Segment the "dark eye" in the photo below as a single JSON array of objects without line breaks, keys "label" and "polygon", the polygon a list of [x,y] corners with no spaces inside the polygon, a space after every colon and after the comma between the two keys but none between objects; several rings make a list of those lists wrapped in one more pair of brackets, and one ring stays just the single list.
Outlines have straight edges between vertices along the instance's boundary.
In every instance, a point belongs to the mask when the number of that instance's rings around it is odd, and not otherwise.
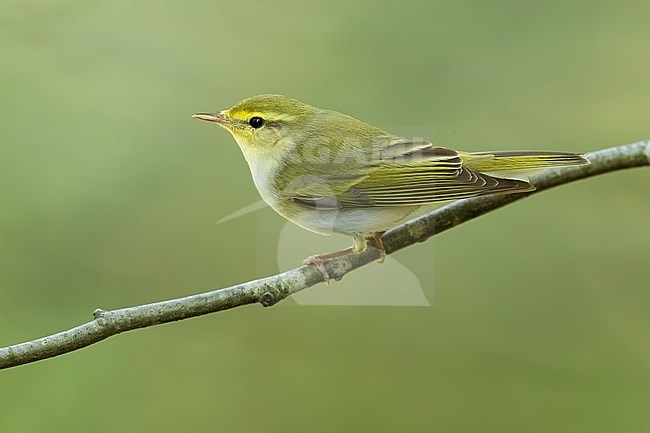
[{"label": "dark eye", "polygon": [[256,129],[260,128],[264,125],[265,121],[263,118],[255,116],[255,117],[250,118],[248,123],[249,123],[250,126]]}]

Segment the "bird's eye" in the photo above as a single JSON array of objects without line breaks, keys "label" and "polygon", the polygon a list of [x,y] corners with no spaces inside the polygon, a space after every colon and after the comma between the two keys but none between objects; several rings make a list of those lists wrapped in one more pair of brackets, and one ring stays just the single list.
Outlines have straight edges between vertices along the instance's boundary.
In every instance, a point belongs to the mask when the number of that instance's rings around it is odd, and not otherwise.
[{"label": "bird's eye", "polygon": [[263,118],[255,116],[255,117],[250,118],[248,123],[249,123],[250,126],[256,129],[258,129],[262,127],[264,125],[265,121]]}]

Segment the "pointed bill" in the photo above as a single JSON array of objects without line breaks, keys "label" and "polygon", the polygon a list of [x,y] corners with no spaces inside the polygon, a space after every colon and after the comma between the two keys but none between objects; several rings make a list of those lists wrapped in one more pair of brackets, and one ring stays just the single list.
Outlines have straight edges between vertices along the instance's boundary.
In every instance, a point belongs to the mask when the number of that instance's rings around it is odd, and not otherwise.
[{"label": "pointed bill", "polygon": [[219,113],[197,113],[192,115],[193,118],[197,118],[203,120],[217,123],[223,125],[228,123],[228,118],[223,111]]}]

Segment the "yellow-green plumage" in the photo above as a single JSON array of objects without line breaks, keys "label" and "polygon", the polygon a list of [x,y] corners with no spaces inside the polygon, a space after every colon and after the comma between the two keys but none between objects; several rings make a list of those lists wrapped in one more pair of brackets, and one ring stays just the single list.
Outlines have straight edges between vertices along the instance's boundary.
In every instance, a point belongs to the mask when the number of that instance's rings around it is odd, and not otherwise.
[{"label": "yellow-green plumage", "polygon": [[526,192],[536,189],[528,181],[514,178],[543,168],[588,164],[583,156],[569,153],[549,152],[490,152],[468,153],[435,146],[427,141],[401,138],[341,113],[316,108],[281,95],[261,95],[246,99],[219,114],[199,114],[194,116],[219,123],[235,137],[249,165],[256,185],[264,200],[282,216],[309,230],[324,234],[345,234],[353,237],[357,253],[365,248],[365,238],[389,229],[444,202],[484,195]]}]

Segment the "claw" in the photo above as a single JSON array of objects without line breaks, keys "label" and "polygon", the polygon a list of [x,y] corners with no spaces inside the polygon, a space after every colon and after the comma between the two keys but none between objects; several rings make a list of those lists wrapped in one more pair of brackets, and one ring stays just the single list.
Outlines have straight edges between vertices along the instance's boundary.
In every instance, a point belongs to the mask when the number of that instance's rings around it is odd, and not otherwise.
[{"label": "claw", "polygon": [[303,264],[308,265],[313,265],[320,271],[323,276],[325,284],[329,284],[330,279],[331,279],[324,265],[325,261],[331,259],[349,254],[353,254],[352,248],[347,248],[342,250],[332,252],[324,254],[320,254],[311,256],[303,260]]},{"label": "claw", "polygon": [[[365,251],[367,247],[366,237],[360,235],[356,236],[353,236],[354,246],[346,249],[325,254],[321,254],[310,256],[303,260],[303,265],[314,265],[322,275],[325,283],[329,285],[331,278],[324,264],[327,260],[346,255],[353,254],[359,254]],[[381,238],[385,232],[377,232],[368,237],[372,238],[376,246],[380,253],[380,258],[377,260],[380,264],[384,262],[387,254]]]},{"label": "claw", "polygon": [[315,255],[305,258],[302,263],[305,265],[313,265],[320,271],[323,276],[325,284],[329,285],[330,277],[324,265],[326,258],[320,255]]},{"label": "claw", "polygon": [[378,260],[376,260],[380,263],[384,263],[385,259],[387,255],[385,248],[382,241],[382,235],[386,232],[377,232],[372,235],[373,239],[377,248],[380,252],[380,256]]}]

